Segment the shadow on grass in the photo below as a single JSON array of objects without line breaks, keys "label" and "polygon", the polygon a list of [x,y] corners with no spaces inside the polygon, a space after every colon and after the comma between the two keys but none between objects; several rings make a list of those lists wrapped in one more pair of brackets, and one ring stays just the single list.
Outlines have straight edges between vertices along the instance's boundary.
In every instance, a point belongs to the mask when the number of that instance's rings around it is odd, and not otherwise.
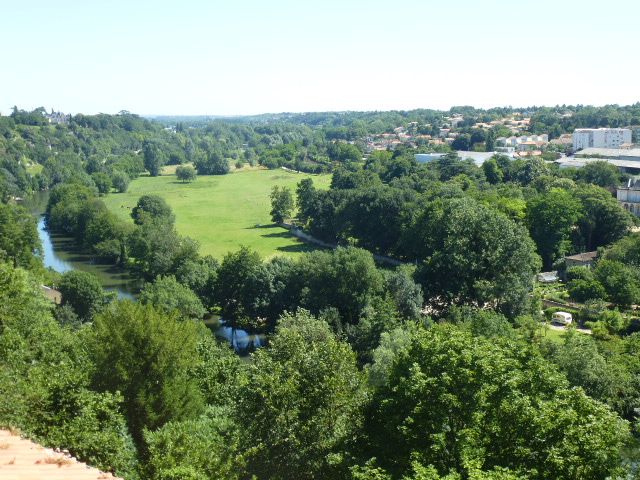
[{"label": "shadow on grass", "polygon": [[247,229],[263,229],[280,228],[279,224],[274,223],[270,223],[272,224],[255,224],[254,226],[246,227],[244,228]]},{"label": "shadow on grass", "polygon": [[289,231],[285,230],[284,231],[278,232],[267,233],[260,235],[261,237],[266,238],[296,238],[291,235]]},{"label": "shadow on grass", "polygon": [[277,247],[277,251],[288,253],[304,253],[322,249],[319,245],[308,244],[301,242],[294,244],[285,246]]}]

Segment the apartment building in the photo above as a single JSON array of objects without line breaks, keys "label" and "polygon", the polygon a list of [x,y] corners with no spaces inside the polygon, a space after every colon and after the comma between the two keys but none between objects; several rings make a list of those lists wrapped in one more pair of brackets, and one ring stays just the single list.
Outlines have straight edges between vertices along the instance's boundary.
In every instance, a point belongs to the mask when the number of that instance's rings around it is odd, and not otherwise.
[{"label": "apartment building", "polygon": [[587,148],[619,148],[625,144],[631,144],[632,140],[632,130],[625,128],[599,128],[597,129],[576,129],[573,134],[573,147],[574,151],[581,150]]}]

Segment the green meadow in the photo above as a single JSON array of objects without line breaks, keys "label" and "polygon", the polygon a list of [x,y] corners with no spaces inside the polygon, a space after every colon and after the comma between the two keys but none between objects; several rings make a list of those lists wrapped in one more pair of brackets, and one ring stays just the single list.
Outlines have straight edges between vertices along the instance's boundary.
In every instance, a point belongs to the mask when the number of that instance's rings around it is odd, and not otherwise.
[{"label": "green meadow", "polygon": [[220,258],[226,253],[245,245],[257,251],[265,258],[277,254],[293,256],[312,249],[309,245],[300,242],[286,230],[272,224],[270,217],[270,192],[274,185],[290,187],[294,193],[296,185],[301,179],[311,177],[317,189],[327,189],[331,180],[331,175],[313,175],[277,170],[251,169],[246,168],[221,176],[200,176],[192,183],[180,183],[170,169],[158,177],[141,177],[131,182],[127,194],[112,193],[103,198],[109,209],[122,218],[130,220],[130,212],[141,195],[154,194],[163,197],[174,211],[176,218],[176,227],[179,233],[197,240],[200,244],[201,253]]}]

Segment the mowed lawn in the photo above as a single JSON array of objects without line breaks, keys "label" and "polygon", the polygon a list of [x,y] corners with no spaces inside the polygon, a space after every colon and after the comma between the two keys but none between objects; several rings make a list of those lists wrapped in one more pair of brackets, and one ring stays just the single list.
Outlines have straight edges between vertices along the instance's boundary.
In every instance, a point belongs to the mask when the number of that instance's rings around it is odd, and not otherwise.
[{"label": "mowed lawn", "polygon": [[286,230],[272,224],[270,217],[270,193],[273,186],[277,185],[290,187],[295,196],[295,185],[303,178],[312,178],[317,189],[327,189],[331,180],[331,175],[313,175],[276,170],[247,169],[237,171],[221,176],[200,176],[192,183],[183,184],[173,175],[164,175],[157,177],[141,177],[131,182],[127,193],[121,194],[112,193],[104,197],[105,204],[120,217],[131,221],[130,214],[139,197],[145,194],[154,194],[163,197],[174,211],[176,218],[176,227],[179,233],[198,240],[202,254],[210,254],[217,258],[222,258],[224,254],[245,245],[257,251],[265,258],[277,254],[292,256],[314,248],[299,241]]}]

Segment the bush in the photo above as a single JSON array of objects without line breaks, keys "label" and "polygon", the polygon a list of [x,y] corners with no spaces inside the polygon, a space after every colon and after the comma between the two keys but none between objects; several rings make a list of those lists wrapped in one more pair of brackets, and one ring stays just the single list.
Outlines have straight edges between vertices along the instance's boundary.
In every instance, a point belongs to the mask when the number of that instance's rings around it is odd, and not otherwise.
[{"label": "bush", "polygon": [[195,180],[197,175],[196,171],[192,166],[186,165],[185,166],[181,165],[176,168],[176,175],[179,180],[183,182],[190,182]]},{"label": "bush", "polygon": [[130,181],[129,176],[124,172],[118,171],[114,171],[113,175],[111,180],[114,188],[120,193],[124,193],[127,191]]}]

